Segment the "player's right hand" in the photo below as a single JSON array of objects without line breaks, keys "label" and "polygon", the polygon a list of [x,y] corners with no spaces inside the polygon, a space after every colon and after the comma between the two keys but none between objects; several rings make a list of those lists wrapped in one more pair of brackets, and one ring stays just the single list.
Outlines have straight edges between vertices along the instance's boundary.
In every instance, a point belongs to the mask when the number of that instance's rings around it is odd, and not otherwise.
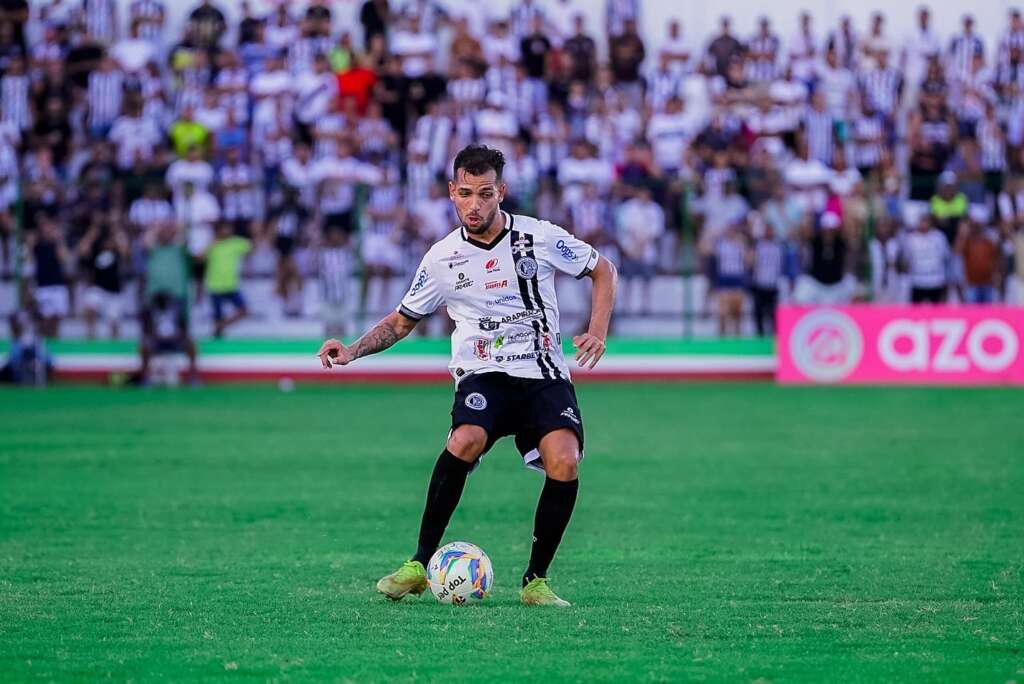
[{"label": "player's right hand", "polygon": [[334,365],[345,365],[351,362],[353,359],[351,352],[339,341],[335,339],[328,339],[323,343],[318,354],[324,368],[329,369]]}]

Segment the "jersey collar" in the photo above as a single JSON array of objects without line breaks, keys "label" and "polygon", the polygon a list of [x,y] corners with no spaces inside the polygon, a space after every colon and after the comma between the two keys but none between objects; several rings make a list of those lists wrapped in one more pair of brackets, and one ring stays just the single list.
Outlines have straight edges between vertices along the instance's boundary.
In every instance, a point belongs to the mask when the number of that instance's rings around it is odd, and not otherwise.
[{"label": "jersey collar", "polygon": [[460,234],[465,241],[479,248],[486,250],[491,250],[502,242],[502,241],[512,228],[514,223],[514,218],[506,212],[502,212],[506,219],[504,229],[491,242],[487,243],[479,241],[468,235],[464,226],[460,226]]}]

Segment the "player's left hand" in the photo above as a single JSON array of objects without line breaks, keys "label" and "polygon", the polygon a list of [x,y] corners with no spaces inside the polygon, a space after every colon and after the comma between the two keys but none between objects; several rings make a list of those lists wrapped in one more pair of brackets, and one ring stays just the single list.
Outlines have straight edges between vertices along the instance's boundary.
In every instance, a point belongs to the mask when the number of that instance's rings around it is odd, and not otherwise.
[{"label": "player's left hand", "polygon": [[592,369],[603,356],[606,350],[605,341],[589,333],[584,333],[573,337],[573,343],[577,350],[575,355],[575,359],[579,367],[586,367]]}]

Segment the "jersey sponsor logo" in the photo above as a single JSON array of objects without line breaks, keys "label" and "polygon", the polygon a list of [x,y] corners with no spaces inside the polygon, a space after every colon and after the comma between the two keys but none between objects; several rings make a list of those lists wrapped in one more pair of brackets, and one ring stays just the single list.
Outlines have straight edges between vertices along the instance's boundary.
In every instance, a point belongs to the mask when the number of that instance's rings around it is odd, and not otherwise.
[{"label": "jersey sponsor logo", "polygon": [[526,353],[511,354],[503,356],[496,356],[495,361],[499,363],[520,361],[536,359],[538,354],[535,352],[524,352]]},{"label": "jersey sponsor logo", "polygon": [[499,272],[501,269],[497,258],[493,258],[488,260],[485,264],[485,269],[487,273]]},{"label": "jersey sponsor logo", "polygon": [[485,290],[498,289],[504,288],[508,287],[508,280],[506,279],[501,280],[489,281],[485,283]]},{"label": "jersey sponsor logo", "polygon": [[486,306],[489,307],[510,302],[519,299],[519,295],[511,294],[512,295],[507,295],[491,300],[486,301]]},{"label": "jersey sponsor logo", "polygon": [[493,346],[495,350],[499,350],[505,343],[505,335],[500,335],[493,341]]},{"label": "jersey sponsor logo", "polygon": [[448,266],[450,269],[454,269],[455,267],[464,265],[468,263],[470,259],[464,259],[456,261],[449,261]]},{"label": "jersey sponsor logo", "polygon": [[473,392],[466,397],[465,404],[468,408],[479,411],[484,410],[487,406],[487,400],[480,392]]},{"label": "jersey sponsor logo", "polygon": [[557,242],[555,246],[558,250],[564,260],[571,262],[575,262],[577,258],[575,252],[566,244],[564,240],[560,239]]},{"label": "jersey sponsor logo", "polygon": [[484,338],[474,338],[473,340],[474,356],[479,359],[485,361],[490,359],[490,352],[488,340]]},{"label": "jersey sponsor logo", "polygon": [[479,328],[484,331],[493,331],[498,329],[500,325],[507,324],[517,323],[539,319],[543,313],[540,309],[527,309],[496,319],[490,316],[479,318]]},{"label": "jersey sponsor logo", "polygon": [[519,276],[525,279],[531,279],[537,274],[537,262],[531,257],[524,257],[516,262],[516,271]]},{"label": "jersey sponsor logo", "polygon": [[424,287],[428,279],[428,274],[425,267],[420,270],[414,283],[410,291],[410,294],[414,295]]},{"label": "jersey sponsor logo", "polygon": [[581,425],[581,422],[575,413],[574,409],[570,406],[563,410],[560,415],[567,418],[577,425]]},{"label": "jersey sponsor logo", "polygon": [[525,237],[519,237],[512,245],[512,249],[515,254],[524,255],[528,252],[530,246],[528,242]]},{"label": "jersey sponsor logo", "polygon": [[459,272],[458,277],[458,281],[455,285],[454,288],[456,291],[464,289],[473,285],[473,280],[467,277],[464,272]]}]

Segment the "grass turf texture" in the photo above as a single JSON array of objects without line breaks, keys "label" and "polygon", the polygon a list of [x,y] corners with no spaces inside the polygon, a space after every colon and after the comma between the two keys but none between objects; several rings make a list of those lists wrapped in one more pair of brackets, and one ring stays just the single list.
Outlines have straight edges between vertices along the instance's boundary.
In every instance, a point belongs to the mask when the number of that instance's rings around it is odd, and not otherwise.
[{"label": "grass turf texture", "polygon": [[497,589],[484,603],[461,608],[438,605],[429,595],[393,605],[373,593],[373,582],[412,553],[429,471],[443,442],[451,393],[447,387],[301,387],[291,395],[256,386],[144,391],[79,388],[0,392],[0,678],[7,680],[139,680],[478,681],[751,681],[1024,681],[1024,434],[1021,392],[1003,389],[824,389],[722,384],[718,385],[585,385],[578,390],[589,436],[579,506],[552,571],[556,591],[577,604],[565,611],[526,609],[517,604],[518,579],[528,556],[533,511],[542,479],[522,468],[509,439],[499,444],[473,476],[446,539],[475,541],[491,554]]}]

